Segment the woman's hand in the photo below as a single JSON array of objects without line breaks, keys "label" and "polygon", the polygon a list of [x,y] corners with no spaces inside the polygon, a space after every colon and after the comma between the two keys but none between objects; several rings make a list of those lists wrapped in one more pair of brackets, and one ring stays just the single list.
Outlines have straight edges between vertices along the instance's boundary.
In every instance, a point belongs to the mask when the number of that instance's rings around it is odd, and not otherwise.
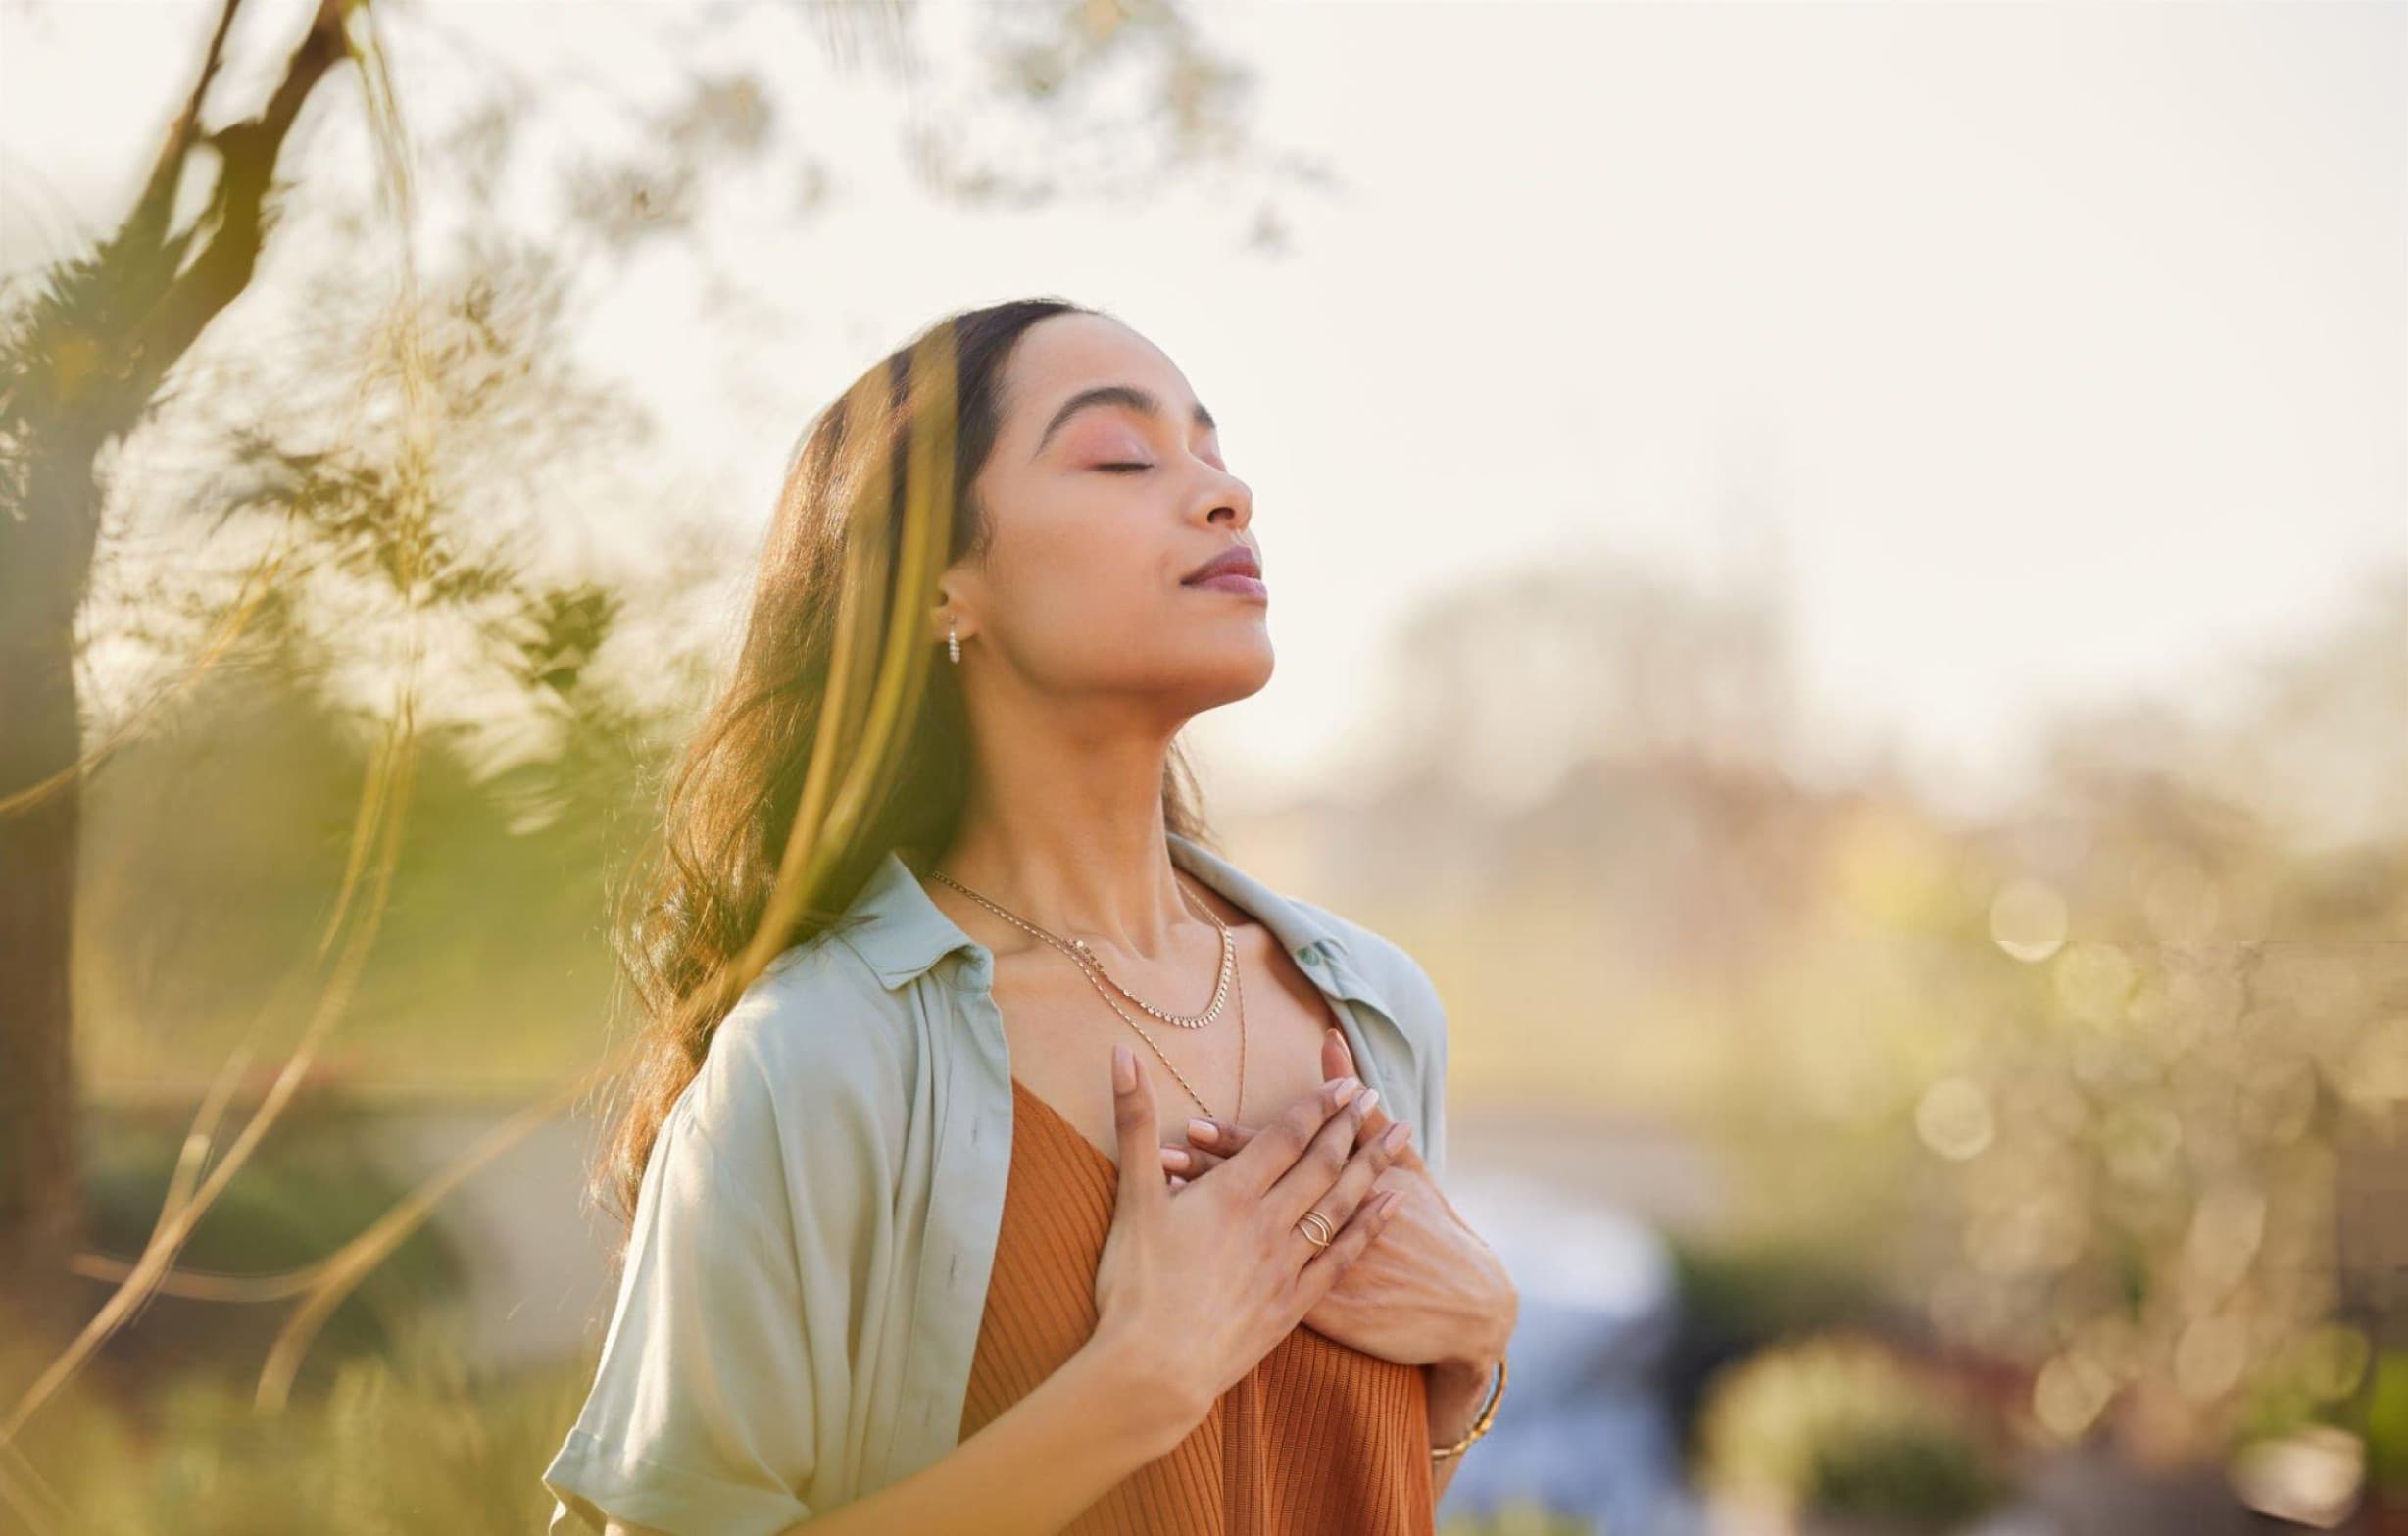
[{"label": "woman's hand", "polygon": [[[1398,1193],[1394,1218],[1360,1261],[1350,1264],[1302,1320],[1327,1336],[1388,1361],[1434,1365],[1439,1389],[1486,1389],[1493,1364],[1503,1353],[1518,1312],[1518,1296],[1500,1260],[1450,1206],[1408,1138],[1377,1183]],[[1208,1187],[1262,1135],[1261,1130],[1214,1119],[1208,1146],[1191,1129],[1187,1148],[1163,1147],[1160,1154],[1179,1204]],[[1353,1067],[1343,1035],[1333,1027],[1325,1035],[1322,1062],[1325,1077],[1345,1077]],[[1407,1139],[1411,1126],[1391,1120],[1383,1105],[1364,1118],[1363,1136],[1375,1145],[1393,1124]]]},{"label": "woman's hand", "polygon": [[[1113,1046],[1113,1088],[1119,1170],[1114,1217],[1098,1265],[1096,1346],[1114,1352],[1165,1394],[1167,1411],[1191,1426],[1302,1321],[1392,1218],[1401,1202],[1372,1189],[1391,1158],[1376,1140],[1356,1141],[1365,1112],[1352,1077],[1342,1077],[1296,1101],[1221,1163],[1216,1177],[1174,1196],[1158,1168],[1161,1147],[1153,1089],[1128,1047]],[[1306,1212],[1319,1212],[1333,1235],[1325,1248],[1307,1236]]]}]

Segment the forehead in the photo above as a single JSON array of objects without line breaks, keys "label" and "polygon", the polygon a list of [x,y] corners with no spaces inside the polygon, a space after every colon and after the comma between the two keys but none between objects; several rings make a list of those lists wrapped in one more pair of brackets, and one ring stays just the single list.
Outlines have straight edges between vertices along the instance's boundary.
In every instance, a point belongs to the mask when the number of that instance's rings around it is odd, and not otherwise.
[{"label": "forehead", "polygon": [[1161,399],[1172,412],[1183,419],[1193,395],[1182,372],[1158,347],[1119,322],[1101,316],[1074,313],[1052,316],[1026,329],[1013,350],[1006,369],[1006,435],[1032,439],[1063,400],[1093,386],[1124,384],[1138,386]]}]

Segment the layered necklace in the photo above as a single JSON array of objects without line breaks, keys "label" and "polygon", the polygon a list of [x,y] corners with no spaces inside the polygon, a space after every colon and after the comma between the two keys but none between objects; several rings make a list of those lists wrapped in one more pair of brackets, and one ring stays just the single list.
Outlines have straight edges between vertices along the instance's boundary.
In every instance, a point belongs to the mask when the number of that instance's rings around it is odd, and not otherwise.
[{"label": "layered necklace", "polygon": [[1232,994],[1236,997],[1239,1040],[1239,1079],[1236,1108],[1227,1118],[1234,1123],[1241,1118],[1245,1081],[1246,1021],[1242,979],[1233,932],[1208,907],[1200,903],[1174,874],[1182,899],[1213,924],[1221,939],[1221,958],[1215,990],[1207,1009],[1188,1016],[1168,1011],[1136,996],[1112,977],[1083,940],[1063,938],[1012,913],[939,869],[930,874],[1069,957],[1123,1021],[1137,1031],[1206,1116],[1218,1118],[1147,1031],[1112,1000],[1115,991],[1160,1021],[1182,1028],[1201,1030],[1215,1019]]}]

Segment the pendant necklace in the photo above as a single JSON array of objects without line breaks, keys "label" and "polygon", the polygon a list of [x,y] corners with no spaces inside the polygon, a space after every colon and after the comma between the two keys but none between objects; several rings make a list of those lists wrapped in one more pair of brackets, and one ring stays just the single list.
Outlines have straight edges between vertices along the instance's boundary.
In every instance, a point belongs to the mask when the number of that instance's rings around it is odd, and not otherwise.
[{"label": "pendant necklace", "polygon": [[[1236,1110],[1226,1118],[1237,1123],[1242,1113],[1245,1079],[1246,1024],[1241,969],[1236,964],[1234,932],[1206,906],[1201,909],[1218,931],[1222,944],[1222,959],[1213,1000],[1201,1015],[1175,1015],[1140,998],[1111,978],[1082,940],[1066,940],[1015,915],[941,870],[930,870],[930,876],[952,886],[990,911],[1066,954],[1123,1021],[1139,1034],[1208,1118],[1218,1118],[1152,1037],[1112,998],[1106,983],[1156,1018],[1182,1028],[1199,1029],[1212,1021],[1233,993],[1237,1001],[1239,1044],[1239,1079]],[[1180,881],[1174,880],[1193,911],[1201,906]]]}]

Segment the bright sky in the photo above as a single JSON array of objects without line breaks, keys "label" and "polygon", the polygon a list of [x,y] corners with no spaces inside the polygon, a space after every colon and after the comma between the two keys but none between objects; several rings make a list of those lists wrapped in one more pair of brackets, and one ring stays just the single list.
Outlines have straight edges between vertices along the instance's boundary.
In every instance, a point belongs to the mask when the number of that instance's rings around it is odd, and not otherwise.
[{"label": "bright sky", "polygon": [[[1055,208],[1027,217],[934,207],[878,173],[882,147],[855,124],[825,217],[797,217],[782,189],[718,188],[712,244],[794,326],[733,334],[699,316],[693,266],[640,262],[596,309],[589,338],[703,462],[725,468],[731,518],[763,520],[793,435],[842,381],[939,312],[1028,291],[1100,304],[1155,339],[1222,421],[1271,574],[1280,670],[1262,694],[1197,727],[1223,805],[1326,784],[1358,763],[1390,625],[1418,600],[1529,562],[1609,551],[1714,585],[1767,552],[1779,563],[1817,745],[1835,757],[1893,739],[1941,797],[1970,805],[2011,786],[2026,729],[2054,706],[2145,691],[2213,704],[2231,668],[2312,629],[2383,559],[2408,559],[2408,5],[1383,4],[1383,0],[1213,7],[1210,30],[1258,72],[1258,137],[1312,156],[1339,175],[1332,193],[1278,189],[1285,254],[1249,250],[1240,237],[1267,183],[1199,183],[1143,210]],[[108,218],[143,161],[215,7],[89,3],[0,8],[0,249],[12,267],[70,221]],[[626,134],[625,103],[665,99],[687,63],[792,61],[823,112],[844,112],[783,6],[755,8],[703,54],[663,52],[670,7],[427,4],[458,36],[547,77],[574,65],[586,83],[544,99],[585,115],[568,131]]]}]

